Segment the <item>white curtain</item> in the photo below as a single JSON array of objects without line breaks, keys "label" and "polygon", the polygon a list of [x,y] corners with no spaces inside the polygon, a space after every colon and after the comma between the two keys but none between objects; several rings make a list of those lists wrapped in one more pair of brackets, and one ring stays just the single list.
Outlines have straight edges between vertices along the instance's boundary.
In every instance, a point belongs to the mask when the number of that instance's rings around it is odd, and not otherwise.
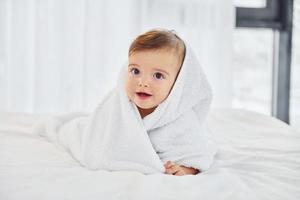
[{"label": "white curtain", "polygon": [[162,27],[175,30],[194,47],[213,87],[215,95],[213,105],[216,107],[231,106],[231,44],[234,25],[234,9],[230,0],[112,0],[0,0],[0,110],[16,112],[43,113],[41,112],[59,113],[75,111],[91,111],[109,90],[115,86],[119,70],[126,59],[129,45],[136,35],[151,28]]}]

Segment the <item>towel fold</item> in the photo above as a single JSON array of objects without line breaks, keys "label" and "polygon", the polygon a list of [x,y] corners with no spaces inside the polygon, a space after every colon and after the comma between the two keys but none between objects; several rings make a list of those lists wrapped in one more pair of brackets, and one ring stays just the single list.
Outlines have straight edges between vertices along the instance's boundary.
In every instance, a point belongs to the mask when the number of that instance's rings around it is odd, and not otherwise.
[{"label": "towel fold", "polygon": [[193,167],[205,171],[210,167],[217,150],[216,146],[205,126],[205,121],[212,99],[212,91],[208,82],[196,57],[189,46],[187,46],[185,60],[175,83],[168,97],[150,114],[143,119],[141,118],[137,108],[128,98],[125,91],[125,80],[127,72],[127,64],[122,68],[117,87],[108,94],[91,115],[81,114],[71,114],[54,117],[45,124],[45,129],[39,133],[55,144],[63,146],[77,160],[84,166],[92,170],[102,169],[111,171],[120,170],[131,170],[138,171],[145,174],[160,173],[164,173],[165,169],[163,164],[169,160],[188,167]]}]

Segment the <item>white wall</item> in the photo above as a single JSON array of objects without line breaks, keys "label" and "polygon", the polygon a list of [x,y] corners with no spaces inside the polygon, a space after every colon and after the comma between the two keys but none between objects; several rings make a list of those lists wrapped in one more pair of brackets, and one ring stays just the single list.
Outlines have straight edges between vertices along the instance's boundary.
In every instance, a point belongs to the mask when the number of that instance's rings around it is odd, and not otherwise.
[{"label": "white wall", "polygon": [[128,46],[135,36],[151,28],[161,27],[175,29],[195,50],[206,72],[215,92],[213,106],[230,106],[232,89],[230,72],[231,64],[232,33],[234,26],[234,10],[230,0],[212,0],[208,1],[200,0],[125,0],[121,1],[113,0],[39,0],[0,0],[0,109],[5,111],[24,112],[51,112],[56,113],[85,110],[92,110],[105,94],[115,85],[118,72],[122,64],[126,61]]}]

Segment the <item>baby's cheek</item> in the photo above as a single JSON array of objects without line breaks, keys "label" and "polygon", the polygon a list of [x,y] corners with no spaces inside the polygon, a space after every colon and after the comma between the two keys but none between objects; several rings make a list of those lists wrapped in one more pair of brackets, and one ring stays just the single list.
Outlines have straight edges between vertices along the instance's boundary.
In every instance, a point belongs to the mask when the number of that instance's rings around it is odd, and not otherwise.
[{"label": "baby's cheek", "polygon": [[127,77],[125,83],[125,88],[127,93],[131,91],[133,87],[133,81],[129,78],[131,77]]},{"label": "baby's cheek", "polygon": [[160,91],[159,95],[156,95],[156,101],[159,101],[159,104],[163,102],[167,97],[168,96],[168,92],[166,91]]},{"label": "baby's cheek", "polygon": [[131,100],[132,100],[133,96],[132,91],[130,87],[127,87],[125,88],[127,97]]}]

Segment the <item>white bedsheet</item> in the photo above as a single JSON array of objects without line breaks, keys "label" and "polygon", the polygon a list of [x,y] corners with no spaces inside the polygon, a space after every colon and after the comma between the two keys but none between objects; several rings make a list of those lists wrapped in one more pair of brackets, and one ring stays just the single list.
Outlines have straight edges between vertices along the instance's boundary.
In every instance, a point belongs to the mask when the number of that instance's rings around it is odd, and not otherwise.
[{"label": "white bedsheet", "polygon": [[0,113],[0,200],[68,199],[72,200],[83,199],[128,199],[132,200],[137,199],[207,199],[211,200],[224,199],[236,200],[255,199],[274,200],[278,199],[295,200],[300,200],[300,133],[283,123],[273,118],[245,110],[225,109],[221,110],[214,110],[209,114],[208,125],[220,149],[211,169],[206,172],[195,176],[191,175],[183,176],[172,176],[163,174],[147,175],[131,171],[110,172],[106,171],[91,171],[80,166],[68,153],[35,134],[35,122],[48,116],[5,113]]}]

